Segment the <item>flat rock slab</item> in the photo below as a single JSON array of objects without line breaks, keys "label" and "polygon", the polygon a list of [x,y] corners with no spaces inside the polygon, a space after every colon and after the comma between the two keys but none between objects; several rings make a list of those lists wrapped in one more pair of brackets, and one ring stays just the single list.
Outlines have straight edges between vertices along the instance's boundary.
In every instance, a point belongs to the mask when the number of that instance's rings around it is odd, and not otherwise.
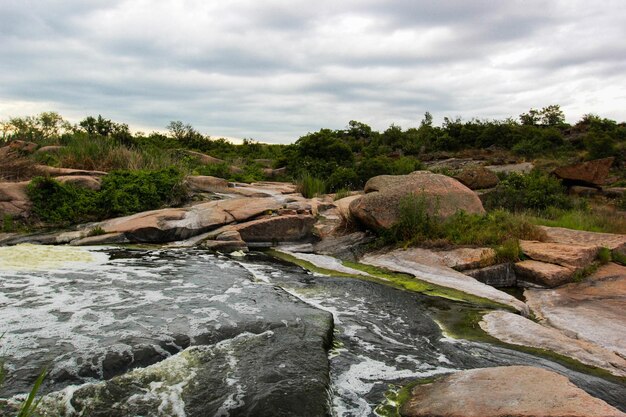
[{"label": "flat rock slab", "polygon": [[611,250],[626,251],[626,235],[583,231],[569,229],[557,227],[538,226],[546,232],[546,242],[578,245],[582,243],[588,246],[604,247]]},{"label": "flat rock slab", "polygon": [[554,287],[565,284],[572,281],[573,277],[575,271],[573,269],[549,263],[532,260],[526,260],[514,263],[514,269],[518,279],[527,281],[548,287]]},{"label": "flat rock slab", "polygon": [[42,175],[48,175],[53,177],[64,176],[76,175],[87,176],[102,176],[107,175],[107,172],[101,171],[94,171],[77,169],[67,168],[63,168],[53,167],[45,165],[36,165],[35,167],[38,172]]},{"label": "flat rock slab", "polygon": [[511,366],[462,371],[446,376],[428,384],[418,385],[412,390],[410,399],[402,406],[401,415],[405,417],[588,417],[622,417],[626,415],[603,401],[591,396],[571,383],[567,378],[556,373],[539,368],[524,366]]},{"label": "flat rock slab", "polygon": [[520,240],[520,246],[524,254],[534,260],[560,265],[573,269],[584,268],[594,261],[598,253],[598,247],[585,245],[566,243],[555,243]]},{"label": "flat rock slab", "polygon": [[188,176],[185,180],[186,185],[188,186],[191,191],[200,192],[223,192],[227,191],[228,185],[228,181],[224,179],[216,177],[210,176]]},{"label": "flat rock slab", "polygon": [[610,264],[599,269],[597,273],[580,283],[571,283],[556,289],[549,290],[529,289],[524,292],[528,304],[536,315],[547,324],[563,331],[568,335],[593,342],[597,345],[614,352],[626,359],[626,308],[626,267]]},{"label": "flat rock slab", "polygon": [[242,240],[247,243],[253,243],[266,242],[270,243],[279,242],[294,242],[310,236],[315,220],[314,216],[306,215],[284,215],[250,221],[232,226],[232,230],[239,232]]},{"label": "flat rock slab", "polygon": [[497,165],[485,166],[485,168],[495,173],[514,173],[525,174],[530,172],[534,168],[534,164],[530,162],[525,162],[523,163],[513,164]]},{"label": "flat rock slab", "polygon": [[393,271],[410,274],[421,280],[434,284],[454,289],[476,296],[488,299],[501,304],[507,305],[524,314],[528,314],[528,308],[524,303],[512,296],[504,292],[482,283],[471,277],[463,274],[451,268],[439,266],[435,264],[423,264],[416,261],[413,249],[405,250],[398,249],[390,252],[365,255],[360,262],[367,264],[388,269]]},{"label": "flat rock slab", "polygon": [[489,334],[506,343],[544,349],[575,359],[582,363],[607,370],[617,376],[626,377],[626,360],[613,352],[585,340],[570,338],[559,330],[541,325],[518,315],[503,311],[494,311],[484,316],[479,326]]}]

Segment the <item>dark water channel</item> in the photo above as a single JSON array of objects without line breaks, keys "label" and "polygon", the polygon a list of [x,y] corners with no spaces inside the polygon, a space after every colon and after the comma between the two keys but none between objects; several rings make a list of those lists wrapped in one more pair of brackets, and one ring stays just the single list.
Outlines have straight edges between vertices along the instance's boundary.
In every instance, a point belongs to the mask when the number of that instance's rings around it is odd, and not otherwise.
[{"label": "dark water channel", "polygon": [[[65,390],[67,402],[78,385],[100,381],[163,361],[190,346],[205,346],[201,353],[215,362],[211,367],[189,369],[188,374],[209,373],[199,379],[214,396],[199,402],[180,393],[187,379],[171,382],[175,389],[160,391],[162,383],[131,396],[139,404],[110,415],[255,415],[253,402],[259,402],[258,415],[271,415],[267,410],[298,407],[277,394],[260,397],[253,390],[270,391],[281,384],[281,375],[308,380],[302,386],[281,387],[287,390],[307,390],[302,397],[319,404],[319,409],[307,404],[301,415],[315,415],[326,412],[339,416],[371,416],[392,385],[401,385],[416,379],[462,369],[517,364],[541,366],[568,376],[579,387],[626,411],[626,386],[574,371],[548,360],[493,345],[446,338],[437,322],[445,315],[462,315],[477,307],[402,291],[370,282],[311,274],[296,266],[278,262],[258,252],[241,257],[225,257],[198,250],[178,249],[100,249],[94,262],[53,270],[0,270],[0,334],[5,333],[0,342],[8,377],[0,392],[0,398],[26,392],[42,366],[50,370],[43,392]],[[321,340],[326,340],[323,328],[334,321],[333,343],[326,360]],[[273,339],[261,349],[255,340]],[[330,372],[329,392],[318,389],[327,385]],[[151,394],[150,401],[136,399]],[[307,334],[295,342],[294,335]]]}]

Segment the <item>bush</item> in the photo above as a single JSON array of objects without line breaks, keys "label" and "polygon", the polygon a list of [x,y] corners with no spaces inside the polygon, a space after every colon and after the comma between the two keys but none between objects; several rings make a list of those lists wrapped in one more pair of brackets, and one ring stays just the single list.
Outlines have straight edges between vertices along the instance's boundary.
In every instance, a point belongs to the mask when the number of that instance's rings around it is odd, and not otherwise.
[{"label": "bush", "polygon": [[301,193],[305,198],[310,198],[326,193],[326,185],[324,181],[318,178],[316,178],[307,173],[304,173],[297,182],[297,191]]},{"label": "bush", "polygon": [[167,168],[156,171],[141,170],[133,171],[115,171],[104,177],[99,195],[99,205],[105,217],[125,215],[158,208],[167,205],[178,205],[185,200],[187,193],[183,183],[183,174],[175,168]]},{"label": "bush", "polygon": [[96,217],[97,209],[97,195],[95,191],[83,188],[80,188],[70,184],[63,184],[49,177],[35,177],[28,186],[27,191],[30,200],[32,204],[32,213],[38,218],[48,223],[57,224],[66,224],[92,220]]},{"label": "bush", "polygon": [[531,210],[536,211],[540,211],[545,210],[551,207],[566,209],[573,207],[573,202],[566,194],[566,190],[559,180],[553,177],[538,171],[534,171],[527,175],[513,173],[509,175],[498,184],[495,191],[487,195],[484,202],[485,207],[489,209],[498,208],[502,208],[513,211]]},{"label": "bush", "polygon": [[358,178],[356,172],[351,168],[342,167],[338,167],[330,176],[326,181],[328,188],[329,192],[336,192],[341,189],[353,189],[357,186],[358,182]]},{"label": "bush", "polygon": [[95,191],[68,184],[63,184],[51,178],[37,177],[28,185],[28,194],[33,206],[32,211],[35,216],[41,220],[52,224],[63,225],[95,220],[134,213],[159,208],[165,205],[177,205],[183,202],[187,195],[186,190],[182,184],[183,175],[173,167],[156,171],[115,171],[104,177],[102,183],[100,191]]}]

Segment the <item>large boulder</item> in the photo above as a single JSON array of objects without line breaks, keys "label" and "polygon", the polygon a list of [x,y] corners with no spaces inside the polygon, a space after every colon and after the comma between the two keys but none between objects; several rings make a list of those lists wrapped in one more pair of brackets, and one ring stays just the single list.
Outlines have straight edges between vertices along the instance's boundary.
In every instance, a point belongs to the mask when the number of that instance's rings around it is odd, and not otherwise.
[{"label": "large boulder", "polygon": [[31,204],[27,194],[27,187],[30,181],[24,181],[22,182],[8,182],[0,183],[0,217],[9,216],[16,218],[28,217]]},{"label": "large boulder", "polygon": [[401,408],[401,415],[407,417],[525,417],[531,416],[554,417],[625,417],[625,414],[601,400],[593,397],[574,385],[565,377],[554,372],[539,368],[527,366],[509,366],[461,371],[441,378],[434,382],[415,386],[412,390],[409,399]]},{"label": "large boulder", "polygon": [[614,157],[609,157],[575,164],[561,167],[554,170],[553,174],[560,179],[567,185],[583,185],[600,186],[604,184],[608,176],[610,168],[614,160]]},{"label": "large boulder", "polygon": [[400,215],[400,201],[405,197],[411,194],[422,196],[426,199],[429,212],[443,218],[448,217],[461,210],[470,213],[483,214],[485,211],[479,197],[471,190],[453,178],[427,171],[417,171],[410,174],[396,176],[384,175],[371,178],[365,185],[365,194],[350,204],[350,211],[353,216],[368,227],[374,229],[388,229],[398,222]]},{"label": "large boulder", "polygon": [[233,226],[232,229],[240,233],[241,239],[247,243],[266,243],[287,242],[295,242],[310,236],[316,219],[310,215],[286,215],[284,216],[276,216],[254,220]]},{"label": "large boulder", "polygon": [[4,146],[0,147],[0,160],[9,157],[14,157],[27,154],[31,154],[36,150],[38,145],[35,143],[26,141],[18,140],[13,140]]},{"label": "large boulder", "polygon": [[495,173],[481,166],[476,167],[470,167],[465,169],[453,177],[472,190],[485,189],[494,187],[498,184],[499,180]]}]

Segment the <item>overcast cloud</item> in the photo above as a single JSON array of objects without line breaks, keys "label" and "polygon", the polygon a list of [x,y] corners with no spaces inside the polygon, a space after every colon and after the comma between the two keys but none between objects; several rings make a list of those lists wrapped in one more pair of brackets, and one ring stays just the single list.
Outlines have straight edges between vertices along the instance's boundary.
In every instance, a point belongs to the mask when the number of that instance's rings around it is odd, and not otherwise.
[{"label": "overcast cloud", "polygon": [[340,1],[260,0],[1,0],[0,9],[0,119],[54,110],[73,121],[99,114],[143,131],[162,130],[170,120],[181,120],[212,136],[248,137],[269,142],[292,142],[305,133],[324,127],[344,128],[350,120],[359,120],[381,130],[394,123],[405,128],[418,125],[425,111],[430,111],[438,123],[445,117],[506,118],[534,108],[559,103],[572,123],[585,113],[594,113],[620,121],[626,120],[626,8],[625,0],[587,1],[397,0],[346,0]]}]

